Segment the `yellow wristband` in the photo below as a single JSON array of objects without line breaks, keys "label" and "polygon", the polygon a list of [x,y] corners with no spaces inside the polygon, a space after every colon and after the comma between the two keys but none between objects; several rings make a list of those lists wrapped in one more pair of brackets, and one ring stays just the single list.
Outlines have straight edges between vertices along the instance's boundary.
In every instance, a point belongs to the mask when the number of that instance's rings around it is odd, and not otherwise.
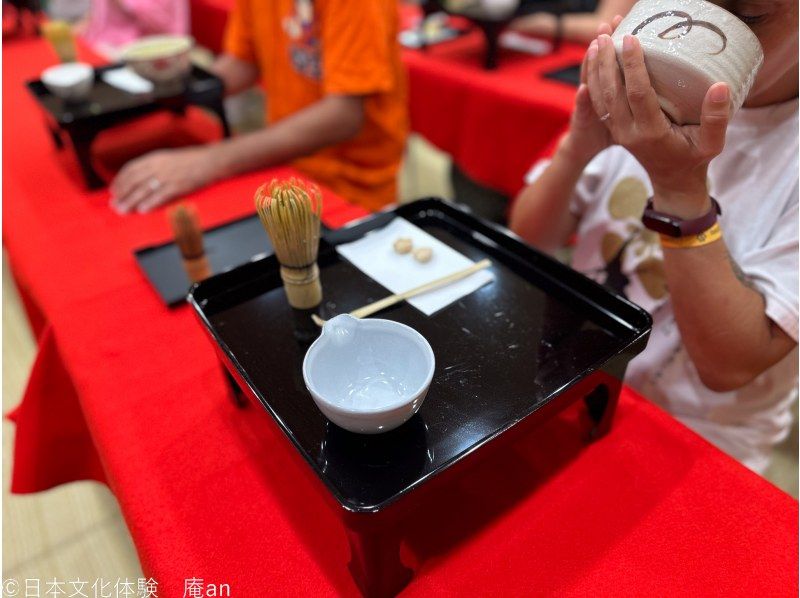
[{"label": "yellow wristband", "polygon": [[660,239],[662,247],[667,248],[691,248],[703,246],[715,242],[721,238],[722,232],[718,221],[714,223],[710,228],[696,235],[692,235],[678,238],[668,236],[661,234]]}]

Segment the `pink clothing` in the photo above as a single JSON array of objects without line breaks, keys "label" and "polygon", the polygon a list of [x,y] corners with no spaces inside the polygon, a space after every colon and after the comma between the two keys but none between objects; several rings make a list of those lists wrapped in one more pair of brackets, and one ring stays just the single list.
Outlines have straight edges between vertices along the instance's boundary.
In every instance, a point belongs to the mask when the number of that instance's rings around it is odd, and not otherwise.
[{"label": "pink clothing", "polygon": [[158,34],[187,34],[189,27],[189,9],[187,0],[92,0],[89,23],[83,38],[96,51],[113,58],[128,43],[144,36]]}]

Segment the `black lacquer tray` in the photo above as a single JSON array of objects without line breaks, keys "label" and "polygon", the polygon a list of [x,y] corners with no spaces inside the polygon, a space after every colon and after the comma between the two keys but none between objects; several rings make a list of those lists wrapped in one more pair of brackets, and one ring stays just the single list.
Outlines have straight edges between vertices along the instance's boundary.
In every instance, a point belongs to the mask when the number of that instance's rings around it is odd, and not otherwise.
[{"label": "black lacquer tray", "polygon": [[[258,257],[272,254],[271,243],[261,224],[257,215],[251,215],[206,230],[203,236],[204,244],[212,273],[218,274],[248,262]],[[192,283],[185,272],[179,250],[174,242],[167,242],[137,249],[134,253],[138,264],[153,287],[166,304],[173,307],[184,303]]]},{"label": "black lacquer tray", "polygon": [[578,87],[580,84],[580,73],[581,65],[577,64],[546,73],[543,77],[555,80]]},{"label": "black lacquer tray", "polygon": [[45,113],[48,127],[56,147],[60,150],[64,144],[63,136],[69,137],[88,188],[100,188],[105,184],[92,166],[90,153],[92,141],[102,131],[155,111],[166,110],[182,115],[188,106],[199,106],[215,114],[219,118],[225,138],[229,136],[230,132],[223,105],[224,87],[222,81],[215,75],[194,64],[187,76],[170,84],[156,86],[152,92],[141,94],[128,93],[105,82],[102,75],[107,71],[120,68],[123,64],[111,64],[96,68],[94,84],[87,99],[79,102],[67,101],[52,94],[39,79],[26,82],[27,88]]},{"label": "black lacquer tray", "polygon": [[[246,263],[272,254],[271,242],[257,215],[250,215],[204,230],[203,237],[205,249],[213,275],[225,272]],[[178,247],[173,241],[139,248],[134,253],[138,265],[161,298],[168,306],[173,307],[184,303],[192,283],[185,272]],[[329,229],[322,224],[322,235],[328,234]]]},{"label": "black lacquer tray", "polygon": [[416,329],[428,339],[436,356],[436,369],[430,390],[419,412],[400,428],[380,436],[350,434],[327,421],[315,406],[303,383],[300,365],[312,338],[298,339],[311,329],[296,325],[309,317],[292,311],[285,298],[275,257],[263,258],[195,285],[189,298],[229,370],[246,394],[267,410],[333,498],[351,534],[353,575],[365,591],[402,585],[403,574],[387,572],[387,551],[395,550],[385,536],[375,544],[376,527],[364,523],[384,512],[401,512],[408,499],[457,464],[482,453],[485,446],[507,432],[535,422],[578,400],[585,400],[596,435],[608,430],[627,363],[645,347],[652,321],[647,312],[578,273],[531,248],[500,227],[478,219],[451,204],[431,199],[408,204],[333,233],[321,245],[319,262],[324,293],[323,316],[345,312],[391,294],[336,253],[334,244],[357,239],[399,215],[472,259],[491,258],[494,281],[429,317],[404,302],[375,316],[400,321]]},{"label": "black lacquer tray", "polygon": [[[481,30],[486,40],[486,52],[484,62],[485,68],[489,70],[496,69],[498,65],[499,37],[502,32],[514,19],[539,12],[560,16],[571,13],[578,13],[593,12],[595,7],[589,0],[521,0],[515,10],[510,14],[494,19],[486,17],[470,16],[471,9],[467,7],[456,11],[450,10],[442,0],[423,0],[421,6],[423,13],[426,17],[436,12],[442,12],[468,19]],[[553,52],[559,48],[561,40],[557,38],[553,46]]]}]

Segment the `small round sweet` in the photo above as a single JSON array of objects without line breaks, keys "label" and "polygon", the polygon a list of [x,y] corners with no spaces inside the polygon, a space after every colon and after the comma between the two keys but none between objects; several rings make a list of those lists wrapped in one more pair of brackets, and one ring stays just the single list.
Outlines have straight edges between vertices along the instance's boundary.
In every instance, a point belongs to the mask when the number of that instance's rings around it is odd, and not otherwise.
[{"label": "small round sweet", "polygon": [[396,253],[401,254],[408,254],[412,249],[412,240],[409,238],[404,238],[400,237],[395,241],[393,246]]},{"label": "small round sweet", "polygon": [[425,263],[429,262],[432,258],[432,249],[428,247],[422,247],[415,250],[413,254],[414,259],[421,263]]}]

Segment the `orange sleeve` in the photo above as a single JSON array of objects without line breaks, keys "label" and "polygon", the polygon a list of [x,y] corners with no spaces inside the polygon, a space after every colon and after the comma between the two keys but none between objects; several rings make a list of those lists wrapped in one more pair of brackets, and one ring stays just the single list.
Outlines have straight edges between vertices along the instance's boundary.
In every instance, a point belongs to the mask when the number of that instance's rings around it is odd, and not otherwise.
[{"label": "orange sleeve", "polygon": [[223,43],[223,51],[228,54],[247,62],[256,63],[257,59],[253,40],[252,19],[250,13],[250,2],[246,0],[236,0],[234,8],[227,21]]},{"label": "orange sleeve", "polygon": [[326,94],[367,95],[388,91],[394,87],[396,76],[392,44],[397,44],[396,35],[397,6],[395,0],[330,0],[319,3],[323,63],[322,67],[323,89]]}]

